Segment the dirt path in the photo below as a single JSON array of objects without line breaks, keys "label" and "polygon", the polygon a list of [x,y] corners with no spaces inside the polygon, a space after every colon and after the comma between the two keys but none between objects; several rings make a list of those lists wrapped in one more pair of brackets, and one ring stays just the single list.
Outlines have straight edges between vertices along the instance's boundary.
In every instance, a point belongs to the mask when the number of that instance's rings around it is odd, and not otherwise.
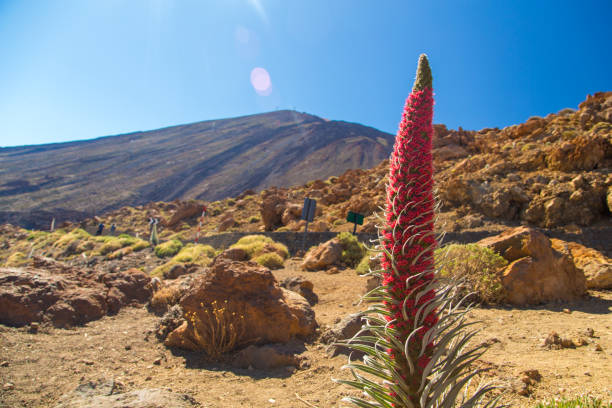
[{"label": "dirt path", "polygon": [[[170,352],[150,334],[158,319],[143,308],[125,308],[116,316],[104,318],[72,330],[44,328],[37,334],[29,334],[27,330],[0,326],[0,381],[0,387],[11,382],[15,389],[0,388],[0,407],[52,407],[62,395],[71,391],[80,383],[105,378],[119,381],[126,390],[157,387],[190,394],[204,407],[216,408],[241,407],[308,407],[300,398],[317,407],[341,407],[341,397],[357,392],[332,382],[330,377],[339,378],[349,376],[340,367],[347,362],[345,355],[329,359],[320,343],[306,344],[303,356],[309,360],[310,366],[304,370],[280,369],[271,371],[235,369],[226,365],[206,363],[197,353]],[[530,309],[476,308],[470,316],[483,321],[483,330],[475,340],[491,344],[480,365],[491,368],[492,378],[509,386],[516,386],[523,370],[536,369],[543,378],[528,388],[529,396],[520,396],[511,390],[506,397],[513,407],[533,407],[536,401],[562,395],[570,397],[586,392],[608,400],[612,399],[612,292],[592,292],[590,298],[570,304],[556,304]],[[296,272],[295,263],[289,262],[288,268],[274,273],[279,280],[289,276],[301,275],[311,280],[320,302],[314,307],[320,325],[330,325],[346,314],[359,310],[357,303],[365,282],[350,269],[330,276],[322,272]],[[540,346],[543,339],[552,331],[576,339],[583,336],[590,344],[573,349],[550,350]],[[594,338],[585,334],[588,327],[594,330]],[[603,351],[596,351],[597,343]]]}]

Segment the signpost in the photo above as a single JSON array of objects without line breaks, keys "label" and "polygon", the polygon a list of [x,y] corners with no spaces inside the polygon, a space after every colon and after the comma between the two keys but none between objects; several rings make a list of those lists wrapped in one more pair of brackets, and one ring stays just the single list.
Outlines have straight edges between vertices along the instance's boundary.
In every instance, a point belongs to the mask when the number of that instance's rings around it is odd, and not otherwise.
[{"label": "signpost", "polygon": [[354,223],[353,235],[355,235],[357,225],[363,225],[364,216],[361,214],[350,211],[349,210],[346,221],[347,220],[349,222]]},{"label": "signpost", "polygon": [[308,223],[314,220],[315,215],[316,211],[316,200],[305,197],[304,202],[301,218],[306,221],[306,223],[303,241],[302,249],[305,250],[305,245],[306,237],[308,229]]}]

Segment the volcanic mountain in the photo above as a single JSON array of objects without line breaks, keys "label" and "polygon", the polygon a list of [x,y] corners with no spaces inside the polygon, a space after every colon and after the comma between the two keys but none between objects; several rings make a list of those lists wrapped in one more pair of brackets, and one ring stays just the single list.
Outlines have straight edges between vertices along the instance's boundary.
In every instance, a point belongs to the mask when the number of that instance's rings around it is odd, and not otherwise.
[{"label": "volcanic mountain", "polygon": [[9,222],[29,227],[48,225],[51,219],[77,219],[127,205],[133,206],[150,202],[190,198],[213,200],[234,196],[247,189],[259,190],[271,186],[291,186],[340,174],[348,169],[371,168],[387,158],[392,148],[393,136],[360,124],[327,120],[308,114],[286,110],[228,119],[206,121],[154,130],[65,143],[0,148],[0,223]]}]

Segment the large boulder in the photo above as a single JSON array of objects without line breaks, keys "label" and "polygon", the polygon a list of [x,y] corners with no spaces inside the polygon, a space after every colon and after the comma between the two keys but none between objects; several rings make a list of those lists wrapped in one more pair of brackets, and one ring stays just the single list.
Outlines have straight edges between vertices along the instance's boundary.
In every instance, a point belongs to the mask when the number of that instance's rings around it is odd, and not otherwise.
[{"label": "large boulder", "polygon": [[556,239],[551,239],[553,248],[568,248],[572,255],[575,266],[584,273],[586,280],[586,287],[590,289],[612,289],[612,260],[596,250],[574,242],[566,242]]},{"label": "large boulder", "polygon": [[566,248],[553,248],[550,240],[543,234],[535,229],[524,227],[519,227],[506,231],[499,235],[482,240],[477,243],[489,248],[501,255],[511,263],[502,271],[502,282],[507,297],[507,301],[515,305],[535,304],[558,300],[568,301],[574,300],[586,292],[586,282],[584,274],[581,270],[575,267],[570,251]]},{"label": "large boulder", "polygon": [[182,221],[187,219],[192,218],[201,214],[203,210],[203,206],[199,203],[192,201],[187,202],[182,202],[174,211],[170,219],[165,222],[165,226],[173,230],[180,226]]},{"label": "large boulder", "polygon": [[170,333],[165,343],[168,347],[179,347],[192,350],[205,350],[203,343],[207,341],[206,336],[202,336],[200,326],[204,322],[208,322],[213,314],[226,313],[218,322],[224,319],[223,325],[227,327],[232,324],[232,329],[239,333],[235,345],[286,342],[296,337],[304,338],[313,334],[316,327],[314,313],[305,298],[295,293],[280,287],[269,269],[252,262],[238,262],[218,257],[205,275],[196,277],[179,304],[187,317],[185,323]]},{"label": "large boulder", "polygon": [[35,257],[32,261],[32,266],[21,268],[0,268],[0,323],[16,326],[22,326],[34,322],[50,322],[57,327],[69,327],[98,319],[109,313],[115,313],[123,306],[133,303],[144,303],[151,297],[152,289],[149,284],[151,279],[142,271],[134,269],[123,272],[94,274],[91,270],[79,269],[51,259]]},{"label": "large boulder", "polygon": [[264,191],[262,198],[262,202],[260,208],[261,217],[266,231],[271,231],[283,225],[283,214],[287,205],[286,193],[282,193],[281,191],[274,189]]},{"label": "large boulder", "polygon": [[340,262],[342,253],[342,247],[339,241],[334,238],[308,251],[304,258],[302,265],[302,268],[309,271],[314,271],[326,269]]}]

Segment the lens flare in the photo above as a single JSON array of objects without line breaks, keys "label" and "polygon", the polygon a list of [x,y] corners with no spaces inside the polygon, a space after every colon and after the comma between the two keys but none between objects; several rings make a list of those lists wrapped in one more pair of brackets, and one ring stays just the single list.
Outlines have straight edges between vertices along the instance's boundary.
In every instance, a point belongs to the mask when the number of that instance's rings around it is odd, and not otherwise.
[{"label": "lens flare", "polygon": [[260,67],[256,67],[251,71],[250,78],[251,83],[254,89],[257,93],[261,95],[265,96],[269,96],[272,90],[272,86],[270,76],[265,69]]}]

